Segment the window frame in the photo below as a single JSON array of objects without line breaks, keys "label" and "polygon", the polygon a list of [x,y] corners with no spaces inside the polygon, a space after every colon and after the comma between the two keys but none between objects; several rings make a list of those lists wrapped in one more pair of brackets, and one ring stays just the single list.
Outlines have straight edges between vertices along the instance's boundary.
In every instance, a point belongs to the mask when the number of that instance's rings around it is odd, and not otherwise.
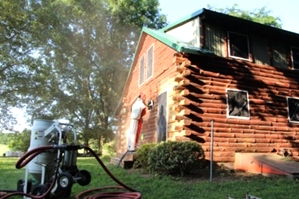
[{"label": "window frame", "polygon": [[[293,46],[292,45],[290,51],[291,55],[291,59],[292,69],[297,70],[299,70],[299,51],[299,47]],[[293,49],[296,49],[297,50],[296,54],[298,54],[298,56],[296,58],[298,59],[294,59],[294,56]],[[296,65],[297,67],[294,66]]]},{"label": "window frame", "polygon": [[[146,74],[146,80],[150,79],[153,75],[154,59],[154,45],[152,45],[148,48],[147,53],[146,69],[145,72],[146,70],[145,76]],[[149,55],[151,50],[152,52],[151,58]]]},{"label": "window frame", "polygon": [[288,121],[291,123],[299,123],[299,116],[297,120],[291,120],[290,109],[290,104],[289,99],[293,99],[298,101],[298,105],[296,105],[298,109],[298,114],[299,112],[299,98],[295,97],[288,97],[286,98],[287,102],[287,106],[288,116]]},{"label": "window frame", "polygon": [[139,63],[139,86],[144,84],[145,82],[145,73],[144,75],[145,71],[145,59],[144,55],[140,58]]},{"label": "window frame", "polygon": [[[250,44],[248,35],[243,34],[231,31],[227,31],[228,41],[228,55],[229,57],[238,59],[250,61]],[[241,36],[246,37],[247,53],[247,58],[238,56],[237,55],[233,55],[231,51],[233,50],[230,48],[234,47],[232,45],[234,44],[230,35],[232,34],[233,35],[237,35]]]},{"label": "window frame", "polygon": [[[249,95],[248,91],[244,90],[234,89],[227,88],[229,89],[226,89],[226,105],[227,103],[226,114],[227,118],[244,119],[249,120],[250,118],[250,104]],[[246,95],[247,105],[246,105],[248,113],[248,116],[238,116],[230,115],[230,109],[231,105],[229,101],[229,93],[228,93],[229,91],[242,92],[246,93]]]}]

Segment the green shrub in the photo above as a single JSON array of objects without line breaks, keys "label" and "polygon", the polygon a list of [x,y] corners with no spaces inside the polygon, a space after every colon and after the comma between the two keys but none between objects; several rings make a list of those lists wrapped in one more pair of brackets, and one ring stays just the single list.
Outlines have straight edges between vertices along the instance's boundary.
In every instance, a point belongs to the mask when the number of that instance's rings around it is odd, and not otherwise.
[{"label": "green shrub", "polygon": [[142,168],[147,170],[148,168],[148,159],[150,151],[158,144],[155,143],[147,143],[141,146],[141,147],[137,149],[135,155],[134,168]]},{"label": "green shrub", "polygon": [[112,157],[115,156],[116,152],[116,141],[114,140],[111,141],[106,143],[105,142],[102,146],[102,154],[105,155]]},{"label": "green shrub", "polygon": [[150,151],[148,161],[148,167],[150,171],[165,174],[174,174],[178,173],[182,176],[190,172],[193,167],[204,161],[204,152],[201,146],[197,142],[191,141],[177,142],[179,141],[169,141],[160,143]]}]

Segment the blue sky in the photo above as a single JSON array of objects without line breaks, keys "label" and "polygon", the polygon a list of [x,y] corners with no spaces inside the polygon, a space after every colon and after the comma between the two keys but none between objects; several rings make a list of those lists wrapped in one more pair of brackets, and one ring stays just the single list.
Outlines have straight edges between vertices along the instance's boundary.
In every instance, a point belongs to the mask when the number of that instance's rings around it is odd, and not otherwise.
[{"label": "blue sky", "polygon": [[160,4],[161,12],[167,16],[167,20],[171,23],[176,21],[194,12],[203,8],[207,8],[207,5],[217,8],[229,8],[233,6],[233,4],[238,4],[238,8],[245,10],[251,11],[265,7],[270,11],[271,11],[270,15],[280,18],[282,23],[282,28],[289,31],[294,32],[299,34],[299,21],[297,16],[299,5],[299,0],[252,0],[248,1],[226,0],[219,1],[221,0],[159,0]]}]

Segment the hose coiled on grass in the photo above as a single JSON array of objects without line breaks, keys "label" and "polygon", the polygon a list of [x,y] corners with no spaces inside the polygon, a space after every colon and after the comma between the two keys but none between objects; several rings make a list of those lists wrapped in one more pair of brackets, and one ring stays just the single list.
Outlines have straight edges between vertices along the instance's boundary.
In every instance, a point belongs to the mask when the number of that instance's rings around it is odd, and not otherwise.
[{"label": "hose coiled on grass", "polygon": [[[103,199],[107,198],[112,199],[141,199],[141,194],[132,188],[124,184],[120,181],[114,176],[112,174],[103,163],[101,160],[94,151],[90,148],[84,145],[84,149],[88,150],[96,159],[98,162],[109,176],[117,183],[122,186],[110,186],[99,188],[91,189],[80,193],[74,198],[77,199]],[[106,192],[104,191],[109,189],[120,189],[123,191],[116,191]],[[100,191],[102,193],[95,193],[93,192],[98,192]],[[129,192],[125,192],[125,190],[131,191]],[[92,194],[94,195],[90,195],[88,194]],[[89,196],[87,196],[85,195],[89,195]]]}]

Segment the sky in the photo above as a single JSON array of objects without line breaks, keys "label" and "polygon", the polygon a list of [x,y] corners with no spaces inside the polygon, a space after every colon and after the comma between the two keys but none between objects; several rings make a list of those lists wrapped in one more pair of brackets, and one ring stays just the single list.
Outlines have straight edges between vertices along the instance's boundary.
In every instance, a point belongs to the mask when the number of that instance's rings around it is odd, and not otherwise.
[{"label": "sky", "polygon": [[178,20],[195,12],[204,8],[208,8],[208,4],[209,5],[216,8],[231,8],[235,4],[237,4],[239,9],[243,10],[252,11],[265,7],[267,11],[271,11],[269,15],[280,18],[282,23],[282,28],[289,31],[294,32],[299,34],[299,22],[297,14],[299,5],[299,0],[242,0],[244,1],[236,0],[159,0],[160,4],[161,12],[167,16],[167,21],[170,23],[176,22]]}]

